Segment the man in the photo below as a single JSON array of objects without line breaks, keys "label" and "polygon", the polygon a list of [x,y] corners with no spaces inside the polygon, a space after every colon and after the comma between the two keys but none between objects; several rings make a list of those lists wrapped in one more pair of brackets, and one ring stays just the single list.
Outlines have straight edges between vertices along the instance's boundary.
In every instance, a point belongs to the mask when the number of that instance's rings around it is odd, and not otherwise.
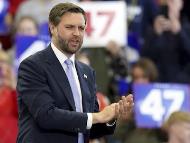
[{"label": "man", "polygon": [[90,68],[90,67],[75,60],[75,54],[81,47],[86,25],[86,19],[85,12],[79,7],[71,3],[60,3],[52,8],[49,15],[49,26],[51,37],[51,43],[46,49],[31,56],[22,62],[19,67],[17,89],[18,93],[19,115],[19,131],[17,143],[87,143],[90,138],[94,138],[113,133],[115,126],[115,122],[107,123],[117,118],[119,114],[127,117],[133,105],[133,101],[132,96],[124,97],[119,102],[106,107],[103,111],[98,112],[98,104],[95,96],[96,92],[94,70]]}]

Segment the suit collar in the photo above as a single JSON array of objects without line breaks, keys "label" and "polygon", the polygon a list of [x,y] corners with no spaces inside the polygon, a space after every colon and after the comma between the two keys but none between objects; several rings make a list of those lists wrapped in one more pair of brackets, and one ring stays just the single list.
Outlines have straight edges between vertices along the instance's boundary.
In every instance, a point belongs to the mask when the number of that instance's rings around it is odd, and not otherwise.
[{"label": "suit collar", "polygon": [[[61,64],[63,64],[65,61],[66,59],[67,61],[68,57],[57,48],[56,47],[53,43],[51,43],[51,47],[54,53]],[[69,58],[74,64],[75,60],[75,54],[71,55],[71,57],[69,57]]]},{"label": "suit collar", "polygon": [[88,99],[89,99],[91,94],[89,90],[89,88],[87,82],[88,78],[87,74],[85,70],[80,62],[76,61],[75,65],[76,64],[77,73],[79,78],[80,84],[82,95],[83,113],[84,112],[88,112],[88,110],[89,108],[87,107],[91,105],[86,105],[90,103]]},{"label": "suit collar", "polygon": [[[63,69],[60,63],[52,49],[50,45],[49,45],[47,49],[45,50],[47,50],[46,54],[45,61],[46,62],[48,67],[52,74],[55,78],[55,79],[58,83],[60,87],[63,91],[69,102],[73,110],[75,110],[75,106],[74,99],[72,93],[71,86],[70,88],[69,82],[64,70]],[[75,60],[75,64],[77,71],[78,76],[80,83],[81,91],[82,95],[83,111],[84,112],[86,112],[88,108],[86,107],[91,106],[86,104],[90,102],[88,100],[90,96],[90,92],[87,83],[88,78],[87,74],[88,75],[80,62],[76,61]]]},{"label": "suit collar", "polygon": [[46,54],[45,58],[45,61],[47,65],[48,68],[54,77],[55,79],[58,83],[58,84],[64,93],[64,95],[65,95],[73,110],[75,110],[75,106],[74,99],[72,93],[71,86],[70,88],[69,82],[64,70],[61,65],[59,61],[53,51],[50,45],[49,45],[46,50],[48,51],[44,53]]}]

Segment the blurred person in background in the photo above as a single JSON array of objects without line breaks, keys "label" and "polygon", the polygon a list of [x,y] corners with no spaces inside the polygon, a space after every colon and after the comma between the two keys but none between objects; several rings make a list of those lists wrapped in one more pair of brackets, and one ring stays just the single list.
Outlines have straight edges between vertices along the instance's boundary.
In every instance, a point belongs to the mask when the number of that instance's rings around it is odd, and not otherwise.
[{"label": "blurred person in background", "polygon": [[12,26],[14,21],[15,16],[17,12],[17,10],[20,4],[22,4],[22,2],[26,1],[24,0],[8,0],[9,4],[8,9],[8,11],[6,15],[5,20],[7,25]]},{"label": "blurred person in background", "polygon": [[179,111],[175,111],[177,112],[173,112],[165,122],[163,125],[163,129],[167,132],[168,136],[168,143],[189,143],[190,139],[190,114],[189,112]]},{"label": "blurred person in background", "polygon": [[15,89],[16,85],[15,87],[16,84],[15,81],[15,77],[12,70],[11,60],[8,54],[2,49],[0,49],[0,71],[1,85],[12,88],[13,89]]},{"label": "blurred person in background", "polygon": [[[130,69],[131,82],[130,84],[129,93],[134,94],[133,87],[134,84],[150,84],[158,81],[159,73],[159,72],[156,66],[152,60],[144,57],[141,57],[138,61],[133,64]],[[134,120],[135,116],[133,113],[130,122],[126,123],[128,128],[128,131],[126,132],[130,132],[129,136],[127,133],[125,143],[140,143],[138,142],[145,143],[157,143],[165,141],[165,133],[159,128],[147,129],[149,128],[139,128],[136,126],[135,119]],[[135,137],[138,136],[138,138]]]},{"label": "blurred person in background", "polygon": [[[155,142],[157,143],[159,139],[158,140],[158,135],[160,131],[148,129],[139,129],[136,125],[134,117],[134,111],[132,115],[127,122],[126,120],[125,120],[118,122],[118,126],[116,129],[114,136],[115,140],[119,143],[125,143],[123,142],[130,143],[145,143],[149,142],[151,143]],[[156,82],[158,77],[158,71],[155,65],[150,59],[144,58],[140,58],[140,59],[131,65],[129,75],[131,79],[131,83],[129,85],[129,89],[127,94],[133,94],[133,85],[136,84],[145,84],[149,83]]]},{"label": "blurred person in background", "polygon": [[[147,29],[151,26],[153,26],[153,22],[155,17],[157,16],[158,12],[158,5],[156,1],[157,0],[125,0],[125,1],[127,5],[127,11],[128,29],[129,33],[135,34],[140,38],[140,42],[143,42],[142,40],[144,39],[146,29]],[[139,43],[141,44],[143,43]]]},{"label": "blurred person in background", "polygon": [[16,94],[15,85],[15,76],[14,76],[11,64],[10,59],[7,53],[1,49],[0,50],[0,142],[3,143],[15,143],[16,141],[17,131],[18,133],[17,122],[18,115],[17,108]]},{"label": "blurred person in background", "polygon": [[111,101],[112,102],[114,102],[116,97],[119,95],[118,86],[118,85],[119,80],[125,80],[127,77],[128,73],[128,69],[127,60],[124,54],[125,53],[121,47],[114,41],[109,41],[106,47],[107,54],[105,58],[107,66],[108,66],[108,77],[109,81],[108,86],[108,94]]},{"label": "blurred person in background", "polygon": [[167,5],[161,7],[161,11],[159,15],[155,18],[154,23],[154,29],[149,29],[145,42],[144,46],[141,50],[141,56],[143,56],[151,59],[156,65],[158,69],[159,73],[159,81],[164,82],[190,82],[188,81],[187,81],[189,74],[187,74],[187,77],[184,74],[186,66],[190,63],[190,39],[189,41],[190,33],[190,25],[187,19],[186,18],[181,16],[181,10],[183,7],[183,0],[167,0],[166,3]]},{"label": "blurred person in background", "polygon": [[[33,17],[29,16],[22,16],[24,17],[19,17],[21,18],[17,21],[15,21],[13,31],[13,42],[12,46],[13,45],[8,51],[9,55],[11,56],[11,60],[14,61],[16,57],[16,51],[17,51],[19,47],[16,46],[17,35],[18,36],[29,36],[33,37],[37,36],[39,32],[38,33],[39,29],[38,24],[36,20]],[[31,54],[38,51],[42,49],[44,49],[45,46],[41,47],[41,46],[39,47],[35,47],[33,51],[31,50],[30,54]],[[26,57],[25,55],[24,58]]]},{"label": "blurred person in background", "polygon": [[14,21],[14,18],[18,7],[22,1],[25,1],[23,0],[1,0],[0,3],[0,40],[2,43],[2,48],[6,50],[9,50],[12,46],[12,42],[11,37],[12,29]]},{"label": "blurred person in background", "polygon": [[24,17],[19,17],[21,18],[17,21],[15,21],[15,27],[14,32],[15,30],[15,35],[23,35],[30,36],[34,36],[38,35],[38,24],[36,20],[37,19],[32,18],[34,17],[28,16],[22,16]]},{"label": "blurred person in background", "polygon": [[158,77],[158,71],[155,64],[149,59],[145,58],[140,58],[137,62],[132,65],[131,69],[131,73],[132,83],[149,83],[157,81]]},{"label": "blurred person in background", "polygon": [[157,139],[157,138],[155,133],[150,129],[137,129],[131,133],[131,137],[130,135],[125,142],[121,142],[124,143],[164,143],[160,141]]}]

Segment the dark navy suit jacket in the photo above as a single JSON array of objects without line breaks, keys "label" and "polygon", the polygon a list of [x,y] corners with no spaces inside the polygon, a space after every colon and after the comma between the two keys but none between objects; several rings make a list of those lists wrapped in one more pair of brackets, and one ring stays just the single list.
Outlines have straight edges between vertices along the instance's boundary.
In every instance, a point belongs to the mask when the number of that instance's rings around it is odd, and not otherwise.
[{"label": "dark navy suit jacket", "polygon": [[113,134],[115,126],[109,127],[104,124],[94,124],[90,130],[86,130],[87,122],[87,113],[98,112],[98,105],[96,97],[96,90],[95,77],[94,70],[88,66],[77,61],[75,63],[80,83],[82,94],[83,113],[77,113],[75,110],[75,106],[73,97],[70,85],[64,70],[58,60],[53,51],[50,45],[48,48],[33,55],[24,60],[20,65],[18,73],[17,91],[18,93],[19,119],[19,132],[17,140],[17,143],[77,143],[78,137],[78,132],[82,132],[85,138],[85,142],[88,142],[89,138],[94,138],[102,136],[106,134]]}]

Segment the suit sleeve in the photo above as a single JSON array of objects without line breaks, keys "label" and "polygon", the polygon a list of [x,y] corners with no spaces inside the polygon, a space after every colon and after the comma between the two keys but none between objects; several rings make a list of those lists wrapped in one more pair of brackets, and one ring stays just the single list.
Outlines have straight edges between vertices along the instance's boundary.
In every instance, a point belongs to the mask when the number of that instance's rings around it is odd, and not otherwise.
[{"label": "suit sleeve", "polygon": [[[74,111],[64,110],[57,107],[56,106],[49,86],[48,85],[48,80],[46,77],[45,71],[42,69],[42,65],[39,64],[35,62],[29,58],[21,63],[18,73],[18,81],[17,85],[18,97],[19,102],[23,102],[24,105],[29,112],[29,113],[35,121],[38,125],[40,127],[47,130],[61,130],[71,132],[85,132],[86,130],[87,118],[87,114],[85,113],[78,113]],[[23,110],[25,109],[20,109]]]}]

